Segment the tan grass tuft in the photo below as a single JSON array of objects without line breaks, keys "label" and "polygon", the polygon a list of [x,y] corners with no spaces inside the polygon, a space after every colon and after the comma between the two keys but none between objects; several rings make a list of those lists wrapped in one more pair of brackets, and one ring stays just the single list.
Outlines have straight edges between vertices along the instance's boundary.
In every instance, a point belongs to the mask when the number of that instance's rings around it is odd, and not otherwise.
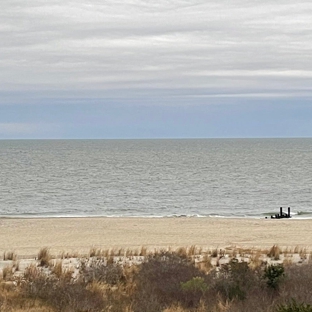
[{"label": "tan grass tuft", "polygon": [[57,257],[61,259],[77,258],[81,258],[83,256],[80,253],[76,252],[64,252],[64,251]]},{"label": "tan grass tuft", "polygon": [[62,262],[60,259],[58,262],[57,260],[52,268],[52,270],[51,270],[53,274],[54,274],[59,278],[61,277],[63,273],[63,269]]},{"label": "tan grass tuft", "polygon": [[94,247],[93,246],[90,250],[89,255],[89,257],[96,257],[97,255],[97,249]]},{"label": "tan grass tuft", "polygon": [[299,246],[298,245],[294,248],[293,253],[298,254],[299,252]]},{"label": "tan grass tuft", "polygon": [[273,245],[271,249],[269,251],[267,255],[269,257],[274,259],[275,260],[279,260],[280,258],[281,251],[279,247],[277,245]]},{"label": "tan grass tuft", "polygon": [[231,303],[227,301],[225,302],[224,303],[221,299],[216,305],[212,311],[215,312],[225,312],[230,311],[231,305]]},{"label": "tan grass tuft", "polygon": [[301,248],[299,252],[300,257],[303,259],[307,259],[307,255],[308,255],[306,248]]},{"label": "tan grass tuft", "polygon": [[209,255],[207,254],[206,253],[203,257],[202,261],[200,263],[199,267],[202,271],[209,272],[213,267],[211,263],[211,259]]},{"label": "tan grass tuft", "polygon": [[117,251],[117,255],[120,256],[124,256],[125,252],[124,248],[119,248]]},{"label": "tan grass tuft", "polygon": [[48,248],[46,247],[45,247],[41,249],[40,250],[38,254],[39,265],[42,266],[47,266],[45,267],[49,266],[49,263],[52,258]]},{"label": "tan grass tuft", "polygon": [[10,266],[4,267],[2,271],[2,276],[3,280],[7,281],[12,279],[13,278],[14,270],[13,266],[12,265]]},{"label": "tan grass tuft", "polygon": [[177,255],[182,257],[186,257],[187,255],[187,249],[185,247],[181,247],[177,249],[176,252]]},{"label": "tan grass tuft", "polygon": [[215,258],[216,257],[218,257],[218,249],[216,248],[217,249],[213,249],[211,252],[211,256]]},{"label": "tan grass tuft", "polygon": [[195,256],[197,252],[197,247],[194,245],[193,245],[189,247],[187,251],[187,255],[190,257],[191,256]]},{"label": "tan grass tuft", "polygon": [[262,257],[262,252],[258,250],[259,251],[257,251],[251,255],[250,262],[251,267],[255,268],[260,267],[261,263],[262,265],[261,255]]},{"label": "tan grass tuft", "polygon": [[9,260],[15,261],[17,257],[17,256],[14,252],[10,251],[12,252],[4,252],[3,257],[3,259],[4,261]]},{"label": "tan grass tuft", "polygon": [[13,264],[13,267],[15,271],[19,271],[20,269],[20,261],[16,261],[16,259]]},{"label": "tan grass tuft", "polygon": [[147,254],[147,248],[143,246],[142,245],[139,255],[141,256],[145,256],[143,257],[147,256],[148,252]]},{"label": "tan grass tuft", "polygon": [[165,312],[186,312],[189,310],[186,310],[179,305],[175,306],[176,305],[172,306],[162,311]]}]

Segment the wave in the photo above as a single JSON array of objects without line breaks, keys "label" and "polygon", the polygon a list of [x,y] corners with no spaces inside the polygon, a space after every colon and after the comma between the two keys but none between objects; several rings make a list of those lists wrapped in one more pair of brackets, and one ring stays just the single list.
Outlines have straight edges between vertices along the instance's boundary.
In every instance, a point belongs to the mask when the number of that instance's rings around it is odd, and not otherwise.
[{"label": "wave", "polygon": [[[194,213],[188,214],[169,214],[159,215],[137,214],[113,214],[71,213],[56,213],[50,212],[40,213],[26,212],[28,213],[5,214],[0,214],[0,219],[6,219],[21,218],[25,219],[42,218],[213,218],[242,219],[259,219],[268,218],[272,216],[275,216],[277,212],[273,212],[253,213],[241,214],[243,213],[237,214],[232,213],[230,214],[219,214],[215,213],[205,214],[198,214]],[[312,211],[297,211],[295,212],[291,212],[291,219],[312,219]]]}]

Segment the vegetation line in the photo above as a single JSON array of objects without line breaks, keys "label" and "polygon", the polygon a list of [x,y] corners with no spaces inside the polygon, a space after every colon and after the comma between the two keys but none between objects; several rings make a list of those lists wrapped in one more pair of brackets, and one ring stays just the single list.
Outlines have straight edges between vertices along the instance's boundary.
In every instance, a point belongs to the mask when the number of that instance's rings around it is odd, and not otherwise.
[{"label": "vegetation line", "polygon": [[118,249],[103,250],[91,248],[88,256],[64,253],[56,257],[50,254],[49,248],[41,248],[35,260],[18,260],[18,256],[13,252],[4,253],[2,263],[8,263],[1,269],[0,292],[0,311],[29,311],[33,312],[44,311],[114,311],[139,312],[143,311],[156,312],[184,312],[188,311],[201,312],[207,311],[218,312],[264,311],[271,312],[312,312],[312,300],[310,292],[312,281],[312,265],[309,260],[311,255],[299,248],[282,250],[275,245],[269,250],[245,249],[234,248],[204,250],[195,246],[184,248],[148,251],[144,246],[138,250]]}]

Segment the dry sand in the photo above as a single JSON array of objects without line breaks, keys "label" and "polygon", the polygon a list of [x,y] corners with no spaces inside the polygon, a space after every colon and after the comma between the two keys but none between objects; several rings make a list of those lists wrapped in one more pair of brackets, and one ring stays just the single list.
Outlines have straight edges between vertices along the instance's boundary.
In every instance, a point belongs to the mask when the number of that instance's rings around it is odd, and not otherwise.
[{"label": "dry sand", "polygon": [[75,252],[87,254],[92,247],[103,249],[114,248],[139,248],[143,246],[149,248],[184,247],[192,245],[207,248],[224,248],[228,246],[264,248],[269,248],[276,244],[282,247],[302,247],[312,250],[312,220],[233,219],[205,218],[68,218],[22,219],[8,219],[2,218],[0,222],[0,253],[14,251],[20,257],[32,257],[37,254],[40,248],[49,247],[52,254],[57,255],[63,252]]}]

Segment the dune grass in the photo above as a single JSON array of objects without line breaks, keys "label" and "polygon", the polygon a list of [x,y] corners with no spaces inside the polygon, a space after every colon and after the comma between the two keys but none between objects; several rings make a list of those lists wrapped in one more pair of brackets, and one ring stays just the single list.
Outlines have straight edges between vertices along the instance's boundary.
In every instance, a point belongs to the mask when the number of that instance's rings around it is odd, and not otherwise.
[{"label": "dune grass", "polygon": [[5,261],[10,260],[15,261],[17,257],[18,256],[14,253],[16,252],[11,251],[9,252],[4,252],[3,255],[3,260]]},{"label": "dune grass", "polygon": [[44,267],[45,266],[49,266],[49,263],[52,258],[51,254],[50,253],[48,248],[46,247],[45,247],[41,249],[40,250],[38,254],[38,257],[37,257],[40,263],[40,266]]}]

